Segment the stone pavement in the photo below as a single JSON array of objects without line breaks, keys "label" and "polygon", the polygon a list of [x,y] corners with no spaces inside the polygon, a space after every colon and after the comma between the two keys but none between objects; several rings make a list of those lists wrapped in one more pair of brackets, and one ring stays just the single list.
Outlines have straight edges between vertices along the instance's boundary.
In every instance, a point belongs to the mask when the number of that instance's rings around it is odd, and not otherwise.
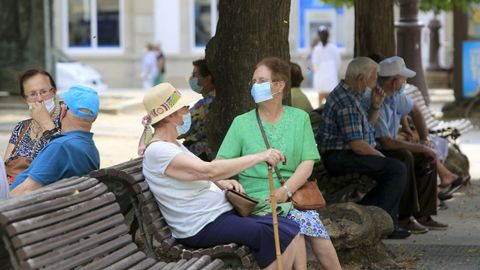
[{"label": "stone pavement", "polygon": [[[460,139],[462,149],[470,159],[472,180],[470,185],[459,190],[451,201],[447,201],[448,209],[439,211],[437,219],[450,225],[447,231],[432,231],[422,235],[414,235],[404,240],[385,240],[386,245],[396,254],[410,262],[407,268],[420,269],[480,269],[480,130],[478,126],[473,132],[463,135]],[[131,89],[110,90],[100,93],[101,101],[101,112],[93,128],[95,134],[94,139],[101,154],[101,166],[106,167],[136,157],[136,148],[142,129],[140,123],[143,112],[141,103],[144,91]],[[0,153],[3,154],[9,138],[11,130],[17,122],[27,117],[26,106],[19,98],[0,96]],[[432,109],[439,111],[443,103],[453,100],[452,90],[433,90],[432,95]],[[307,89],[306,93],[315,108],[318,104],[317,95],[314,91]],[[314,260],[313,254],[309,252],[309,260]],[[184,92],[189,95],[190,90]]]}]

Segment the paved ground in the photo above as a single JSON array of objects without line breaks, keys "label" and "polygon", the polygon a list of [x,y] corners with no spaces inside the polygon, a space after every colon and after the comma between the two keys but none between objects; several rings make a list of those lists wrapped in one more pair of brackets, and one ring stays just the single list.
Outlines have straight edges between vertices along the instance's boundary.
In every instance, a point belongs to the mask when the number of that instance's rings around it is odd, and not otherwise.
[{"label": "paved ground", "polygon": [[[405,240],[389,240],[385,242],[389,248],[397,254],[411,258],[415,269],[480,269],[480,132],[478,128],[473,131],[461,137],[461,148],[469,157],[471,164],[472,185],[458,191],[453,199],[447,202],[449,209],[438,212],[438,220],[451,225],[447,231],[433,231],[423,235],[414,235]],[[109,90],[101,94],[101,105],[102,111],[94,125],[95,141],[101,153],[101,166],[106,167],[136,157],[136,147],[142,128],[140,121],[143,114],[141,103],[143,92],[139,90]],[[3,153],[8,141],[11,129],[18,121],[26,118],[26,107],[18,98],[6,97],[0,97],[0,153]],[[439,110],[444,102],[452,100],[451,90],[439,90],[434,92],[432,97],[434,109]],[[314,107],[318,105],[316,93],[307,90],[307,95],[311,100]]]}]

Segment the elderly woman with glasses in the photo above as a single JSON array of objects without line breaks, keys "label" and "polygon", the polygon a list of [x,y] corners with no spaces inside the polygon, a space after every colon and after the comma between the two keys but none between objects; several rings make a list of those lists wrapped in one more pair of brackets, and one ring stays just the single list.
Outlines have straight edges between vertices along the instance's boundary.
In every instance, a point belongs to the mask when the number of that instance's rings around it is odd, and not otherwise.
[{"label": "elderly woman with glasses", "polygon": [[[261,133],[259,123],[263,125],[270,147],[279,150],[286,156],[286,164],[278,164],[279,173],[286,182],[282,184],[278,178],[274,177],[275,196],[282,209],[283,216],[293,221],[299,225],[301,234],[311,245],[316,256],[324,269],[340,269],[341,267],[334,248],[327,232],[320,219],[318,212],[314,210],[301,211],[293,208],[289,200],[293,193],[305,183],[312,173],[314,163],[319,161],[320,157],[316,145],[309,117],[305,111],[282,104],[283,96],[290,91],[290,64],[278,58],[270,57],[262,60],[257,64],[251,82],[252,87],[251,94],[258,108],[236,117],[231,125],[217,154],[217,158],[222,159],[236,158],[263,151],[267,148]],[[268,171],[266,163],[262,163],[241,172],[239,176],[239,182],[244,187],[246,194],[265,202],[269,195]],[[306,255],[305,246],[297,248],[297,254],[295,262],[295,269],[306,269]],[[262,205],[269,205],[261,202],[257,207],[255,214],[262,215],[269,214],[272,210]]]},{"label": "elderly woman with glasses", "polygon": [[24,102],[28,105],[30,118],[21,121],[14,127],[7,147],[4,156],[6,171],[10,184],[19,173],[26,169],[30,163],[45,146],[49,142],[52,135],[60,132],[60,122],[59,117],[60,113],[60,109],[56,95],[56,86],[52,77],[48,72],[40,70],[33,69],[25,72],[19,79],[20,93],[23,98]]}]

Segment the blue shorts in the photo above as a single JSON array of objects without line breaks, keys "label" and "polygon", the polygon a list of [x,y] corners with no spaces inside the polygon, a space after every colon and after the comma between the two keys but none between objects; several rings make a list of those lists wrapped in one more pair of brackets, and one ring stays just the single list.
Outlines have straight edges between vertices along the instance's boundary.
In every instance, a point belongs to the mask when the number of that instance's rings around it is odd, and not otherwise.
[{"label": "blue shorts", "polygon": [[[265,268],[276,260],[275,248],[272,223],[272,216],[258,216],[254,215],[246,217],[241,217],[233,210],[221,215],[212,222],[208,224],[198,233],[192,237],[177,239],[181,244],[195,248],[205,248],[224,244],[235,243],[247,246],[251,249],[260,268]],[[278,217],[280,246],[282,253],[299,232],[299,226],[294,222],[282,217]]]}]

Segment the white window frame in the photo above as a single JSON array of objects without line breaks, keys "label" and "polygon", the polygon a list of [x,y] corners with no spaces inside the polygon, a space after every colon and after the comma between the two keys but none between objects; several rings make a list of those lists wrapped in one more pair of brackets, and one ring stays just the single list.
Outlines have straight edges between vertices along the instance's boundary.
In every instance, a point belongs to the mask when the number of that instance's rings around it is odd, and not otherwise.
[{"label": "white window frame", "polygon": [[[190,12],[190,49],[192,53],[199,54],[204,54],[205,52],[205,47],[203,46],[196,46],[195,43],[195,12],[194,8],[195,0],[189,0]],[[217,8],[219,0],[210,0],[210,4],[211,20],[210,19],[211,27],[211,36],[212,38],[215,34],[218,20],[218,12]]]},{"label": "white window frame", "polygon": [[[70,47],[69,40],[69,32],[68,25],[69,21],[68,10],[68,0],[63,0],[62,10],[63,30],[63,49],[66,53],[74,55],[118,55],[123,53],[125,48],[124,31],[125,27],[124,26],[125,22],[124,15],[125,9],[124,0],[118,0],[119,4],[119,47],[107,47],[109,48],[98,47],[98,42],[96,38],[91,38],[91,47]],[[97,36],[97,0],[89,0],[91,3],[91,30],[92,36]]]}]

